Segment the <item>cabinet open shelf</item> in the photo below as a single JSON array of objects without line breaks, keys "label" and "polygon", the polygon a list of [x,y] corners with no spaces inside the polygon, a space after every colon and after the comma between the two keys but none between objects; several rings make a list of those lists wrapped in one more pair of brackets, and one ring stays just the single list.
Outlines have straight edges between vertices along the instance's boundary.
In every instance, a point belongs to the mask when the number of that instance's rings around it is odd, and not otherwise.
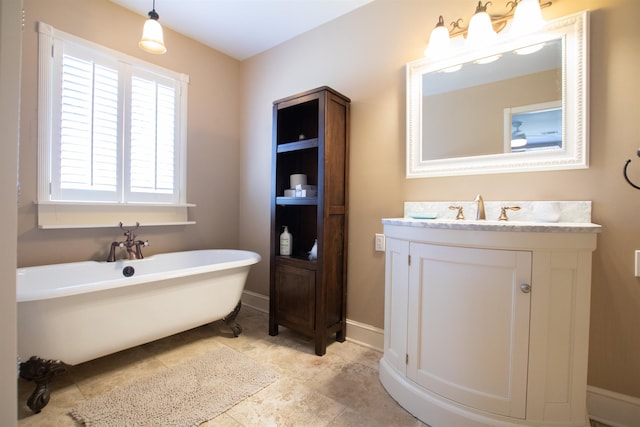
[{"label": "cabinet open shelf", "polygon": [[277,145],[277,153],[281,153],[299,150],[309,149],[318,147],[318,141],[317,137],[312,139],[303,140],[292,142],[283,143]]},{"label": "cabinet open shelf", "polygon": [[277,196],[276,199],[276,204],[281,206],[292,205],[317,205],[317,197],[291,197]]}]

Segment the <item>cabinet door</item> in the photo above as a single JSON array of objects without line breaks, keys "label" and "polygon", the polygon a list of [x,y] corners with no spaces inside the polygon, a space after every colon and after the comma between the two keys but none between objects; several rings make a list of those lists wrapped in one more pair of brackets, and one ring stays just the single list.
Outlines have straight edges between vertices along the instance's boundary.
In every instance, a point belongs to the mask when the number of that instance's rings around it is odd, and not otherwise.
[{"label": "cabinet door", "polygon": [[291,328],[303,331],[313,332],[315,325],[315,270],[306,269],[280,263],[276,265],[276,284],[275,288],[276,310],[278,323]]},{"label": "cabinet door", "polygon": [[404,376],[406,373],[407,329],[407,310],[409,290],[408,282],[409,278],[409,242],[395,239],[387,238],[386,243],[385,295],[384,342],[384,359]]},{"label": "cabinet door", "polygon": [[528,357],[530,294],[519,289],[521,284],[531,284],[531,252],[464,248],[411,243],[410,247],[411,261],[409,276],[408,348],[409,360],[406,375],[420,385],[436,393],[459,403],[488,412],[519,418],[525,418]]}]

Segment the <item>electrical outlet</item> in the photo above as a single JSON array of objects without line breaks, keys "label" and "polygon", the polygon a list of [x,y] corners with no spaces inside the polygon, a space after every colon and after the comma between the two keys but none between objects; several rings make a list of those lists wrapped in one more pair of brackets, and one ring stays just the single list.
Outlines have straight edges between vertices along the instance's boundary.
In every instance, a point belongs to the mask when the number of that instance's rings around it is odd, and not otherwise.
[{"label": "electrical outlet", "polygon": [[379,251],[384,252],[385,250],[385,235],[383,234],[375,234],[375,251]]}]

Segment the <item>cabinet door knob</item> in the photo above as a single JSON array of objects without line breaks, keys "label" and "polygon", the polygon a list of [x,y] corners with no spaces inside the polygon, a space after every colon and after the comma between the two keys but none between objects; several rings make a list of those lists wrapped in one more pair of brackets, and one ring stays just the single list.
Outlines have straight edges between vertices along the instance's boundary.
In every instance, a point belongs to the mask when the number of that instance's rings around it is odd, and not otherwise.
[{"label": "cabinet door knob", "polygon": [[520,290],[524,293],[529,293],[531,290],[531,285],[526,283],[524,283],[520,285]]}]

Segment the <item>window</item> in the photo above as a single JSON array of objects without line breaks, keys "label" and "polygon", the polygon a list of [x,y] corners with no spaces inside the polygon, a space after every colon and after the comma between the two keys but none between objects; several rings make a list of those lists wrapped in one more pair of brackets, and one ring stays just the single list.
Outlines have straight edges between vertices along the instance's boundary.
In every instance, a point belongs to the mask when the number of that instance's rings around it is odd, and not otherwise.
[{"label": "window", "polygon": [[131,204],[186,205],[186,113],[188,77],[156,66],[59,31],[46,24],[40,23],[39,153],[39,203],[74,203],[126,205]]}]

